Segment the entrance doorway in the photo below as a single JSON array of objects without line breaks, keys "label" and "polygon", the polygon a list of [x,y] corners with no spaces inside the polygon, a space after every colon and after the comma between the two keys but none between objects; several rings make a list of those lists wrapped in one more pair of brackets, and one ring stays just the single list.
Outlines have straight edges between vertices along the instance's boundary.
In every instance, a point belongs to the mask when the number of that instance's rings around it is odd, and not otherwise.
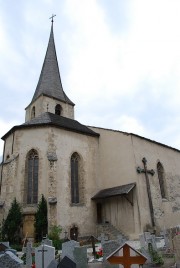
[{"label": "entrance doorway", "polygon": [[97,223],[100,224],[102,223],[102,204],[100,203],[98,203],[96,204],[97,208]]},{"label": "entrance doorway", "polygon": [[23,237],[30,238],[34,238],[34,222],[35,218],[34,214],[26,214],[25,216],[24,214],[23,221]]}]

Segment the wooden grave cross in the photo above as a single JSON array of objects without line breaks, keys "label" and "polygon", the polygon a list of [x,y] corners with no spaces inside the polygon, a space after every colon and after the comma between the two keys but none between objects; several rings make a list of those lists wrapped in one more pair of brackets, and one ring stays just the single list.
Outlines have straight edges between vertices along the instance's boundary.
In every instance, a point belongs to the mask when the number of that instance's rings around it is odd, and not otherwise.
[{"label": "wooden grave cross", "polygon": [[[126,243],[120,247],[114,252],[109,256],[105,259],[111,264],[120,264],[124,266],[124,268],[131,268],[132,263],[133,264],[137,264],[142,265],[146,262],[147,258],[139,252]],[[139,267],[141,267],[140,265]]]}]

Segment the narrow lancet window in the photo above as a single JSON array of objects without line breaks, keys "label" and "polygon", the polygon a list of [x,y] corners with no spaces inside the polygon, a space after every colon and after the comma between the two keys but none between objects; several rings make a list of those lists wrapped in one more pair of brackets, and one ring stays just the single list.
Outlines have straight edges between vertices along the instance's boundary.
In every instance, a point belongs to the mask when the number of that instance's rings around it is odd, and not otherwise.
[{"label": "narrow lancet window", "polygon": [[27,160],[27,204],[36,204],[38,201],[38,175],[39,159],[38,154],[36,150],[32,150],[28,153]]},{"label": "narrow lancet window", "polygon": [[71,157],[71,202],[75,204],[79,203],[79,161],[80,159],[78,154],[76,153],[74,153]]},{"label": "narrow lancet window", "polygon": [[162,198],[166,198],[166,194],[165,183],[165,178],[164,169],[161,163],[159,161],[157,165],[158,176],[160,188],[160,190]]}]

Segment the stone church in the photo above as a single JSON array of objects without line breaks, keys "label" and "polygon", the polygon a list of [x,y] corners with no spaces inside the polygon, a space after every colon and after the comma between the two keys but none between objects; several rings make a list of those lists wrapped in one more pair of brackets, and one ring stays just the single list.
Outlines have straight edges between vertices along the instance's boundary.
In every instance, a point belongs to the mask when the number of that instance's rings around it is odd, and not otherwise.
[{"label": "stone church", "polygon": [[139,233],[148,230],[158,233],[160,230],[180,224],[180,150],[171,147],[131,133],[97,127],[87,127],[74,119],[74,109],[75,105],[66,94],[62,86],[55,46],[52,22],[47,50],[37,86],[32,99],[26,109],[25,122],[10,129],[2,138],[4,145],[3,159],[0,168],[0,222],[6,217],[12,201],[16,197],[17,201],[21,203],[23,215],[23,234],[34,238],[34,215],[37,209],[37,205],[43,193],[48,203],[48,226],[61,225],[64,232],[68,232],[68,236],[72,236],[72,230],[75,230],[77,236],[97,235],[98,227],[102,224],[110,225],[133,239],[137,238]]}]

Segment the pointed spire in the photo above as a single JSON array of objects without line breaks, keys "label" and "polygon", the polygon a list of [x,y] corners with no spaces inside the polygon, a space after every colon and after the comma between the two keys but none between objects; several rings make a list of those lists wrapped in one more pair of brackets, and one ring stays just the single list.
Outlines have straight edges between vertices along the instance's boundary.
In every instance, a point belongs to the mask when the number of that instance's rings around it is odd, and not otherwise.
[{"label": "pointed spire", "polygon": [[53,28],[53,19],[54,15],[52,15],[51,20],[52,23],[48,46],[47,49],[45,57],[40,76],[34,95],[32,99],[31,103],[36,100],[39,96],[43,94],[50,97],[66,102],[72,105],[74,105],[74,104],[66,95],[63,90],[62,84],[61,81],[59,69],[56,52],[54,39]]}]

